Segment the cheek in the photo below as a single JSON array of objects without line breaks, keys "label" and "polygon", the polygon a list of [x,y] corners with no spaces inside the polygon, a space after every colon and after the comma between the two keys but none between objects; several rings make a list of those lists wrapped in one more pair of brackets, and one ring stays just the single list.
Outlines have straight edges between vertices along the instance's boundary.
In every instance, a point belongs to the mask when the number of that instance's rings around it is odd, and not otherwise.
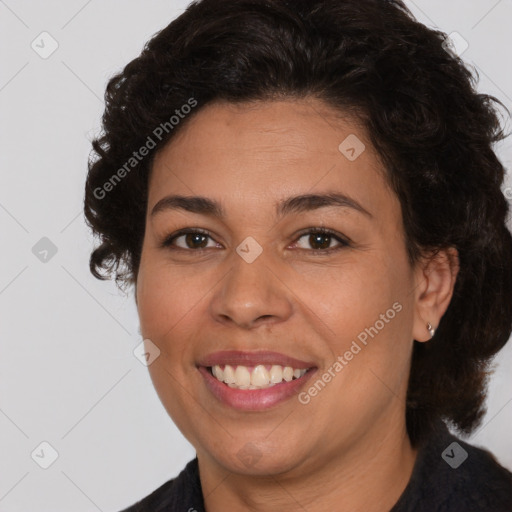
[{"label": "cheek", "polygon": [[[189,278],[183,275],[183,270],[176,269],[172,272],[168,266],[143,255],[137,281],[137,305],[142,334],[145,339],[149,339],[159,347],[161,353],[148,368],[153,385],[166,411],[181,431],[185,434],[195,432],[190,417],[200,417],[204,412],[200,409],[187,391],[197,377],[191,364],[191,352],[195,331],[192,316],[200,305],[200,294]],[[193,443],[197,441],[187,435],[187,439]]]},{"label": "cheek", "polygon": [[304,290],[308,292],[308,301],[318,318],[318,322],[328,326],[330,357],[334,360],[340,356],[343,358],[343,370],[335,373],[339,375],[333,388],[343,392],[344,400],[356,403],[388,393],[390,389],[397,390],[402,387],[409,365],[414,295],[410,293],[412,278],[405,255],[401,253],[376,255],[365,262],[361,259],[358,263],[330,270],[323,289],[318,286],[319,278],[326,272],[325,268],[317,271],[317,276],[310,274],[303,280]]},{"label": "cheek", "polygon": [[[400,406],[397,397],[403,396],[407,387],[407,378],[410,365],[411,344],[410,340],[412,309],[403,285],[390,279],[390,274],[371,273],[368,269],[363,273],[343,279],[333,280],[330,288],[329,301],[324,301],[322,320],[328,325],[331,332],[328,339],[330,354],[326,361],[326,367],[316,378],[330,381],[325,387],[319,383],[315,386],[316,380],[311,383],[311,404],[315,413],[329,424],[328,430],[334,437],[341,429],[351,433],[354,426],[370,425],[388,409]],[[319,298],[311,296],[312,303]]]},{"label": "cheek", "polygon": [[143,335],[150,338],[161,339],[166,337],[178,322],[190,313],[196,303],[200,302],[201,292],[193,278],[179,268],[172,269],[160,261],[143,256],[141,263],[137,284],[137,306]]},{"label": "cheek", "polygon": [[[410,275],[403,270],[405,262],[399,261],[400,256],[392,257],[387,254],[377,254],[362,254],[355,252],[336,265],[320,265],[306,269],[296,268],[293,276],[289,276],[290,286],[305,305],[314,312],[315,322],[320,325],[325,324],[333,349],[338,353],[343,352],[348,343],[377,322],[379,330],[389,332],[391,324],[396,324],[396,317],[400,323],[406,314],[395,314],[399,306],[392,307],[397,301],[404,309]],[[384,321],[380,318],[384,314]]]}]

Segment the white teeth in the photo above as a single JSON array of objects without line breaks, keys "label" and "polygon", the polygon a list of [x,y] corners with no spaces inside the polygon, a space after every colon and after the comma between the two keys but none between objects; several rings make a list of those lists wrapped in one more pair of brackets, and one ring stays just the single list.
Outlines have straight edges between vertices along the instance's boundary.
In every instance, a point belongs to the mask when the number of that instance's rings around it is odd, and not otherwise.
[{"label": "white teeth", "polygon": [[293,368],[289,367],[285,367],[283,371],[283,376],[284,380],[288,382],[292,380],[293,378],[293,372],[294,372]]},{"label": "white teeth", "polygon": [[224,379],[224,371],[217,365],[212,368],[212,372],[217,379],[221,381],[225,380]]},{"label": "white teeth", "polygon": [[236,370],[235,371],[235,384],[239,387],[247,386],[248,387],[251,383],[251,375],[248,369],[244,366],[237,366]]},{"label": "white teeth", "polygon": [[[251,384],[256,387],[268,386],[269,382],[269,373],[263,365],[257,365],[254,369],[251,375]],[[218,379],[221,380],[223,379]]]},{"label": "white teeth", "polygon": [[[222,381],[228,384],[234,384],[235,382],[235,374],[233,369],[230,365],[226,365],[224,368]],[[221,368],[217,365],[212,368],[216,368],[220,369]]]},{"label": "white teeth", "polygon": [[281,366],[277,365],[273,365],[270,370],[270,382],[274,384],[279,383],[282,381],[283,375],[283,370]]},{"label": "white teeth", "polygon": [[235,368],[226,364],[223,370],[218,364],[212,367],[212,374],[220,381],[226,383],[230,388],[244,389],[263,389],[281,383],[283,380],[288,382],[301,377],[308,371],[305,369],[295,369],[289,366],[283,367],[279,365],[272,365],[269,371],[265,365],[260,364],[251,369],[252,371],[247,367],[240,365]]}]

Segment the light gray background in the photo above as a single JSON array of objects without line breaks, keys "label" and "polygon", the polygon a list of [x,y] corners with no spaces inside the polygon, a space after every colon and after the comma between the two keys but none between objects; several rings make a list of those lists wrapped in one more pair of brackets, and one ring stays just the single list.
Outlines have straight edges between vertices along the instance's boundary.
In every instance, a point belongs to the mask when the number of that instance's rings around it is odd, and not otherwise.
[{"label": "light gray background", "polygon": [[[147,370],[132,354],[141,339],[133,297],[121,294],[111,282],[99,282],[89,274],[88,260],[93,241],[84,223],[82,212],[83,190],[91,138],[98,132],[103,106],[103,93],[108,78],[140,53],[145,41],[183,11],[188,1],[97,0],[39,1],[0,0],[0,170],[1,265],[0,270],[0,454],[0,512],[54,512],[117,511],[146,495],[179,472],[195,453],[168,417],[154,391]],[[480,89],[496,96],[512,109],[512,68],[510,60],[512,0],[417,0],[406,2],[421,21],[449,33],[456,31],[470,44],[462,57],[480,72]],[[496,360],[497,369],[491,382],[486,419],[469,442],[492,450],[500,462],[512,470],[512,408],[511,343]],[[48,59],[42,59],[30,46],[43,30],[49,32],[60,46]],[[44,264],[32,253],[32,248],[42,237],[50,238],[58,252]],[[39,444],[46,440],[60,455],[48,469],[42,469],[31,456],[42,463],[50,452]],[[512,162],[512,141],[508,140],[497,149],[508,169]]]}]

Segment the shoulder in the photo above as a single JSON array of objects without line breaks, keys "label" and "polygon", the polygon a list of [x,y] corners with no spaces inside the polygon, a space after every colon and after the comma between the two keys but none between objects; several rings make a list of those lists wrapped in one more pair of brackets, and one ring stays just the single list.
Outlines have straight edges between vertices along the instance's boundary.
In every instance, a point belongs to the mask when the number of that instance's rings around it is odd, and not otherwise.
[{"label": "shoulder", "polygon": [[176,478],[171,479],[159,487],[150,494],[129,507],[120,512],[167,512],[178,510],[185,512],[203,512],[203,501],[198,470],[197,458],[195,458],[187,464],[187,465]]},{"label": "shoulder", "polygon": [[483,511],[504,512],[512,512],[512,473],[498,463],[494,456],[488,451],[465,442],[451,434],[443,423],[436,430],[419,450],[418,458],[409,483],[401,498],[391,512],[406,512],[410,511],[421,512],[478,512]]},{"label": "shoulder", "polygon": [[498,463],[493,454],[486,450],[469,444],[451,435],[453,446],[447,448],[444,458],[452,457],[452,450],[460,446],[467,454],[465,461],[457,468],[449,468],[455,494],[460,502],[466,502],[464,510],[470,511],[475,510],[492,510],[496,512],[512,512],[512,473]]}]

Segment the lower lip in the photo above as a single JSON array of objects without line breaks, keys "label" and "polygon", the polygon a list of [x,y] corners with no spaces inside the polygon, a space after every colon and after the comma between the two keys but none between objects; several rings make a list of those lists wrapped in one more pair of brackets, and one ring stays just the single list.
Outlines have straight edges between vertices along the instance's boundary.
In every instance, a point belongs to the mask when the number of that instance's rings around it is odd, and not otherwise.
[{"label": "lower lip", "polygon": [[315,369],[308,370],[302,377],[288,382],[284,381],[273,386],[264,389],[242,390],[232,388],[216,379],[209,371],[206,367],[198,367],[205,381],[206,385],[213,395],[223,403],[233,408],[246,411],[255,411],[267,409],[276,405],[297,394],[306,383],[315,371]]}]

